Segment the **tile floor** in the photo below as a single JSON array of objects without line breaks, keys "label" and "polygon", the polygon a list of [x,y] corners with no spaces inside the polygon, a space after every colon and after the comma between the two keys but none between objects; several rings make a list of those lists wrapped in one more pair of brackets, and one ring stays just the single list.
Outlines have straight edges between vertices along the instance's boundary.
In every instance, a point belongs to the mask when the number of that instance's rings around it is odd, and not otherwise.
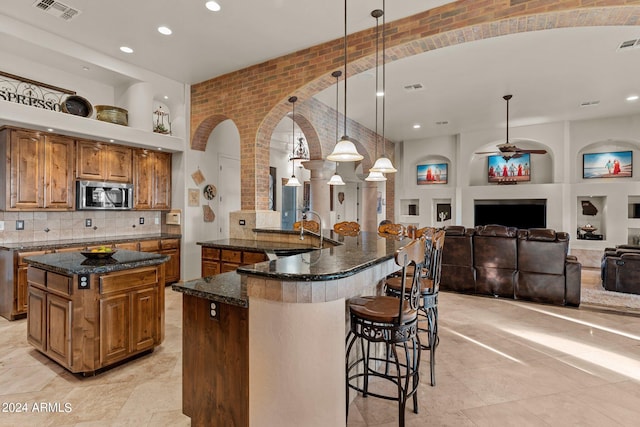
[{"label": "tile floor", "polygon": [[[436,387],[430,387],[425,379],[419,391],[420,414],[416,415],[408,410],[407,427],[431,425],[436,426],[636,426],[640,417],[640,315],[636,312],[624,314],[585,306],[579,309],[550,306],[506,300],[442,293],[440,297],[440,344],[437,352]],[[11,322],[0,320],[0,426],[189,426],[191,421],[181,413],[181,296],[167,288],[166,341],[151,354],[93,377],[85,378],[73,376],[29,347],[26,342],[26,320]],[[397,425],[396,403],[358,396],[350,408],[349,427],[392,427]],[[60,403],[62,411],[69,405],[69,411],[55,413],[33,412],[33,404]],[[10,403],[27,403],[28,413],[6,413]],[[597,271],[586,271],[583,283],[592,284]],[[423,362],[422,379],[428,378],[428,363]]]}]

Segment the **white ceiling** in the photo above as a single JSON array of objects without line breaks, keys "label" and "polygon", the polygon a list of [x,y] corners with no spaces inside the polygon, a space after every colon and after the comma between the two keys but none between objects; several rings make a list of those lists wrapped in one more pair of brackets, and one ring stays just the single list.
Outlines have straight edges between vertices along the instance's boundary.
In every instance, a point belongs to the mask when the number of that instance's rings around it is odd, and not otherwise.
[{"label": "white ceiling", "polygon": [[[484,129],[505,128],[504,94],[512,93],[510,125],[514,126],[564,120],[573,120],[640,113],[640,101],[633,103],[624,100],[627,95],[640,92],[637,72],[640,68],[640,47],[617,52],[617,46],[623,41],[640,37],[640,28],[631,26],[563,29],[517,34],[440,49],[386,65],[386,136],[396,142]],[[146,0],[60,0],[81,11],[80,15],[67,22],[34,8],[34,0],[3,0],[0,14],[63,38],[72,40],[100,53],[185,83],[195,83],[342,36],[344,29],[343,2],[339,0],[218,0],[223,9],[215,14],[204,9],[204,1]],[[348,88],[348,116],[366,126],[374,129],[374,72],[370,71],[350,78]],[[83,74],[81,61],[67,61],[47,50],[46,36],[39,46],[21,39],[20,35],[0,31],[0,45],[4,50]],[[382,1],[348,0],[348,33],[376,25],[370,10],[382,7]],[[401,2],[387,2],[387,22],[410,15],[451,1],[406,0]],[[316,97],[331,106],[335,106],[335,85]],[[94,68],[95,78],[118,82],[118,74]],[[156,32],[159,25],[168,25],[175,33],[167,37]],[[422,83],[425,89],[409,93],[402,88],[413,83]],[[120,45],[131,46],[136,51],[129,55],[119,52]],[[600,100],[598,106],[580,107],[580,102]],[[418,130],[411,128],[416,122],[423,126]],[[435,125],[439,121],[447,121],[448,125]]]}]

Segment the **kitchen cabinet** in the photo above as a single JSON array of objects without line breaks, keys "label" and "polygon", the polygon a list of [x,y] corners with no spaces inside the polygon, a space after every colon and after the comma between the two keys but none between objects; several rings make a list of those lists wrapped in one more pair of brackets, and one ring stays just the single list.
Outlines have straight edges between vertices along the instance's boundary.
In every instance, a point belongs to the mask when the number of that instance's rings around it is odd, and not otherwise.
[{"label": "kitchen cabinet", "polygon": [[23,261],[26,256],[46,254],[45,251],[16,252],[10,251],[0,251],[0,270],[1,274],[0,287],[0,316],[10,320],[21,318],[26,316],[29,296],[27,289],[27,264]]},{"label": "kitchen cabinet", "polygon": [[6,183],[0,190],[3,194],[0,198],[0,210],[74,210],[74,143],[73,139],[62,136],[21,129],[4,128],[0,132],[0,151],[5,153],[7,160],[0,165],[0,176],[5,177]]},{"label": "kitchen cabinet", "polygon": [[171,154],[167,153],[157,152],[145,149],[137,149],[134,151],[133,170],[134,196],[134,209],[149,210],[169,210],[171,207]]},{"label": "kitchen cabinet", "polygon": [[[92,373],[146,351],[150,351],[164,340],[164,264],[127,268],[106,273],[72,274],[59,274],[46,267],[28,267],[29,298],[27,322],[27,339],[30,344],[53,360],[72,372]],[[84,278],[85,287],[80,285],[80,275]],[[68,264],[73,265],[81,260],[76,258]],[[72,258],[76,255],[70,253],[61,255]]]},{"label": "kitchen cabinet", "polygon": [[236,270],[239,266],[258,263],[269,259],[263,251],[253,251],[234,249],[222,249],[203,246],[201,250],[201,273],[202,277],[214,275]]},{"label": "kitchen cabinet", "polygon": [[170,256],[165,265],[165,278],[166,284],[170,284],[180,280],[180,239],[158,239],[156,240],[151,240],[141,241],[139,244],[139,250],[145,252],[152,252]]},{"label": "kitchen cabinet", "polygon": [[85,180],[130,183],[132,183],[132,148],[115,144],[109,144],[90,141],[79,140],[77,143],[77,178]]}]

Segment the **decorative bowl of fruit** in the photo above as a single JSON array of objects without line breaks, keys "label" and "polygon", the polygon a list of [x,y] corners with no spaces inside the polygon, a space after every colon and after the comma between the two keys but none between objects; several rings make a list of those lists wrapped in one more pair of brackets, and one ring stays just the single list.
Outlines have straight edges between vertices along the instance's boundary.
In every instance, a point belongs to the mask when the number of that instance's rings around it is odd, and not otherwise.
[{"label": "decorative bowl of fruit", "polygon": [[118,251],[110,247],[104,246],[99,246],[101,247],[94,248],[90,250],[79,252],[88,259],[104,259],[109,258],[114,255]]}]

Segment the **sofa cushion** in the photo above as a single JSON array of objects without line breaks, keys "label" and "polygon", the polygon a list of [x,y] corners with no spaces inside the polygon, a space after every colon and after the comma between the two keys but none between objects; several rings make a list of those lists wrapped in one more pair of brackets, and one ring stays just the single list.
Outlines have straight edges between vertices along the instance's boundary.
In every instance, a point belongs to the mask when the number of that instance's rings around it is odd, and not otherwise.
[{"label": "sofa cushion", "polygon": [[507,237],[516,238],[518,229],[514,227],[510,227],[499,225],[486,225],[484,226],[476,226],[475,231],[476,235],[484,236],[499,237]]}]

